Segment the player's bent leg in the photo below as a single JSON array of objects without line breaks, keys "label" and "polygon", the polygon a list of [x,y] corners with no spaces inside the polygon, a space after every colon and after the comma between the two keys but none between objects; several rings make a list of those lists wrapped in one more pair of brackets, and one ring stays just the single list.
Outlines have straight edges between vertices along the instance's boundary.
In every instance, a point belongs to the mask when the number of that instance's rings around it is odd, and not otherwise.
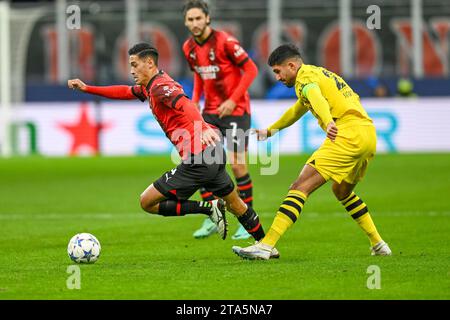
[{"label": "player's bent leg", "polygon": [[327,182],[320,174],[316,169],[309,165],[305,165],[297,179],[294,181],[290,187],[290,190],[297,190],[303,193],[308,196],[314,191]]},{"label": "player's bent leg", "polygon": [[369,212],[367,205],[353,191],[356,185],[343,181],[340,183],[334,182],[332,186],[333,193],[345,208],[352,218],[357,222],[361,229],[365,232],[369,239],[371,244],[371,255],[391,255],[391,251],[387,243],[384,242],[378,232]]},{"label": "player's bent leg", "polygon": [[281,237],[298,219],[309,194],[310,194],[326,182],[316,169],[308,165],[305,165],[299,176],[290,187],[288,194],[278,210],[274,220],[266,236],[262,239],[260,243],[244,248],[234,247],[233,251],[244,259],[261,259],[266,260],[271,256],[267,254],[272,251],[272,250]]},{"label": "player's bent leg", "polygon": [[252,207],[246,205],[242,199],[239,196],[235,188],[230,194],[221,197],[225,200],[225,202],[228,210],[235,215],[240,223],[251,236],[257,241],[261,240],[265,234],[261,223],[260,222],[259,217]]},{"label": "player's bent leg", "polygon": [[166,197],[160,192],[155,188],[153,184],[151,184],[140,196],[140,204],[142,209],[148,213],[157,214],[159,213],[159,203],[162,201],[166,200]]},{"label": "player's bent leg", "polygon": [[[248,169],[246,162],[246,152],[229,152],[230,161],[233,174],[234,175],[239,193],[239,195],[244,202],[251,207],[253,207],[253,186],[251,178],[249,174]],[[237,240],[246,239],[250,238],[251,236],[243,226],[239,223],[239,227],[232,237],[233,240]]]},{"label": "player's bent leg", "polygon": [[206,214],[216,226],[218,232],[222,239],[226,239],[226,222],[225,213],[226,211],[224,202],[220,198],[211,202],[196,201],[173,199],[169,199],[152,184],[141,194],[141,207],[146,211],[150,213],[157,214],[167,217],[174,216],[183,216],[187,214]]},{"label": "player's bent leg", "polygon": [[279,208],[271,227],[262,242],[270,246],[274,247],[283,234],[298,220],[308,196],[315,190],[325,183],[327,182],[319,173],[316,169],[308,165],[305,165],[299,176],[290,187],[288,194]]}]

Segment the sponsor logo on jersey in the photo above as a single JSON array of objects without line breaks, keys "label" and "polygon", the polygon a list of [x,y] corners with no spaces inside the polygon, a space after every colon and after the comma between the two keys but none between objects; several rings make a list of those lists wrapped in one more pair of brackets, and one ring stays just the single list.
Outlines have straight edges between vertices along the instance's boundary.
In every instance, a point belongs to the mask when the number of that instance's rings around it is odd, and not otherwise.
[{"label": "sponsor logo on jersey", "polygon": [[196,72],[200,75],[203,80],[214,79],[218,78],[217,77],[217,74],[220,70],[219,66],[215,65],[209,65],[207,66],[195,66],[194,68]]}]

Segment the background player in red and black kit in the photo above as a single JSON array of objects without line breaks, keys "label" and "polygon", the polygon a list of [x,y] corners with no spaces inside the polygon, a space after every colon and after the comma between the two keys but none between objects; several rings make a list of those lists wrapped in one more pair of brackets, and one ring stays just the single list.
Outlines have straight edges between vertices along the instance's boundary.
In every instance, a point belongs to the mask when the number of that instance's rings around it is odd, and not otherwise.
[{"label": "background player in red and black kit", "polygon": [[[257,214],[251,207],[246,205],[239,196],[231,179],[225,169],[226,161],[219,137],[215,132],[203,119],[194,103],[186,97],[181,86],[163,71],[158,70],[158,53],[156,49],[145,43],[140,43],[129,49],[131,72],[137,86],[109,86],[105,87],[89,86],[78,79],[67,80],[69,88],[114,99],[138,99],[142,101],[148,100],[150,109],[166,135],[176,147],[182,159],[181,163],[175,168],[165,173],[142,193],[140,199],[141,206],[146,212],[167,216],[181,216],[187,214],[199,213],[208,215],[216,223],[220,235],[225,239],[226,235],[226,226],[224,200],[229,211],[235,215],[257,241],[265,236]],[[210,202],[187,200],[202,186],[206,187],[221,199]],[[273,257],[278,257],[278,253],[274,250]]]},{"label": "background player in red and black kit", "polygon": [[[229,158],[241,197],[249,206],[253,206],[253,187],[246,163],[246,154],[248,143],[248,132],[251,123],[249,96],[247,90],[258,73],[257,67],[235,38],[224,32],[212,29],[209,25],[210,21],[208,6],[203,0],[189,0],[184,7],[184,14],[185,24],[192,35],[183,45],[183,52],[194,74],[193,102],[198,104],[203,92],[205,99],[205,104],[202,115],[206,122],[217,127],[226,139]],[[215,226],[207,219],[199,230],[194,232],[194,237],[199,238],[206,237],[215,232]],[[232,239],[245,239],[250,236],[241,225]],[[204,188],[199,191],[205,201],[214,199],[213,195],[210,190]]]}]

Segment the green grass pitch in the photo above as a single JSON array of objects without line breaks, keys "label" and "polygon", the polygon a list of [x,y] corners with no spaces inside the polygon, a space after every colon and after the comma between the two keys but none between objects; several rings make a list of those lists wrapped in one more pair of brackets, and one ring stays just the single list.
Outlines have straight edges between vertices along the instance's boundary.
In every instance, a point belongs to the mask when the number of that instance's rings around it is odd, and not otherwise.
[{"label": "green grass pitch", "polygon": [[[381,235],[394,251],[391,257],[370,257],[368,239],[332,195],[330,185],[326,185],[309,198],[301,217],[279,242],[280,259],[267,261],[244,261],[231,252],[232,245],[247,245],[249,240],[233,241],[230,237],[224,241],[215,235],[208,239],[195,240],[191,233],[202,223],[204,216],[194,215],[179,218],[148,215],[139,208],[139,194],[164,171],[173,167],[168,156],[103,158],[16,158],[0,160],[0,299],[289,299],[450,299],[450,154],[394,154],[377,156],[371,164],[365,179],[355,190],[367,204]],[[255,207],[267,231],[278,207],[304,163],[306,156],[282,156],[278,175],[261,177],[258,165],[251,166],[254,188]],[[102,253],[98,263],[81,266],[81,289],[69,290],[66,285],[67,269],[72,263],[66,253],[67,242],[78,232],[91,232],[101,241]],[[379,266],[381,289],[368,289],[368,266]],[[237,220],[229,213],[229,235],[237,229]]]}]

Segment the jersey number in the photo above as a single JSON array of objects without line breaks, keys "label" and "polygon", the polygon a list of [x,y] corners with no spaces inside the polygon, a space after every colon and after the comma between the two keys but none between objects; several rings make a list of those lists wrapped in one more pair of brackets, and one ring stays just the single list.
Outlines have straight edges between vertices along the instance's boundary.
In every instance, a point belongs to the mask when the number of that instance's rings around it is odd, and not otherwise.
[{"label": "jersey number", "polygon": [[338,89],[339,90],[340,90],[346,86],[345,82],[343,82],[343,80],[338,78],[335,74],[326,70],[322,70],[324,75],[328,77],[329,78],[333,78],[335,81],[336,85]]}]

